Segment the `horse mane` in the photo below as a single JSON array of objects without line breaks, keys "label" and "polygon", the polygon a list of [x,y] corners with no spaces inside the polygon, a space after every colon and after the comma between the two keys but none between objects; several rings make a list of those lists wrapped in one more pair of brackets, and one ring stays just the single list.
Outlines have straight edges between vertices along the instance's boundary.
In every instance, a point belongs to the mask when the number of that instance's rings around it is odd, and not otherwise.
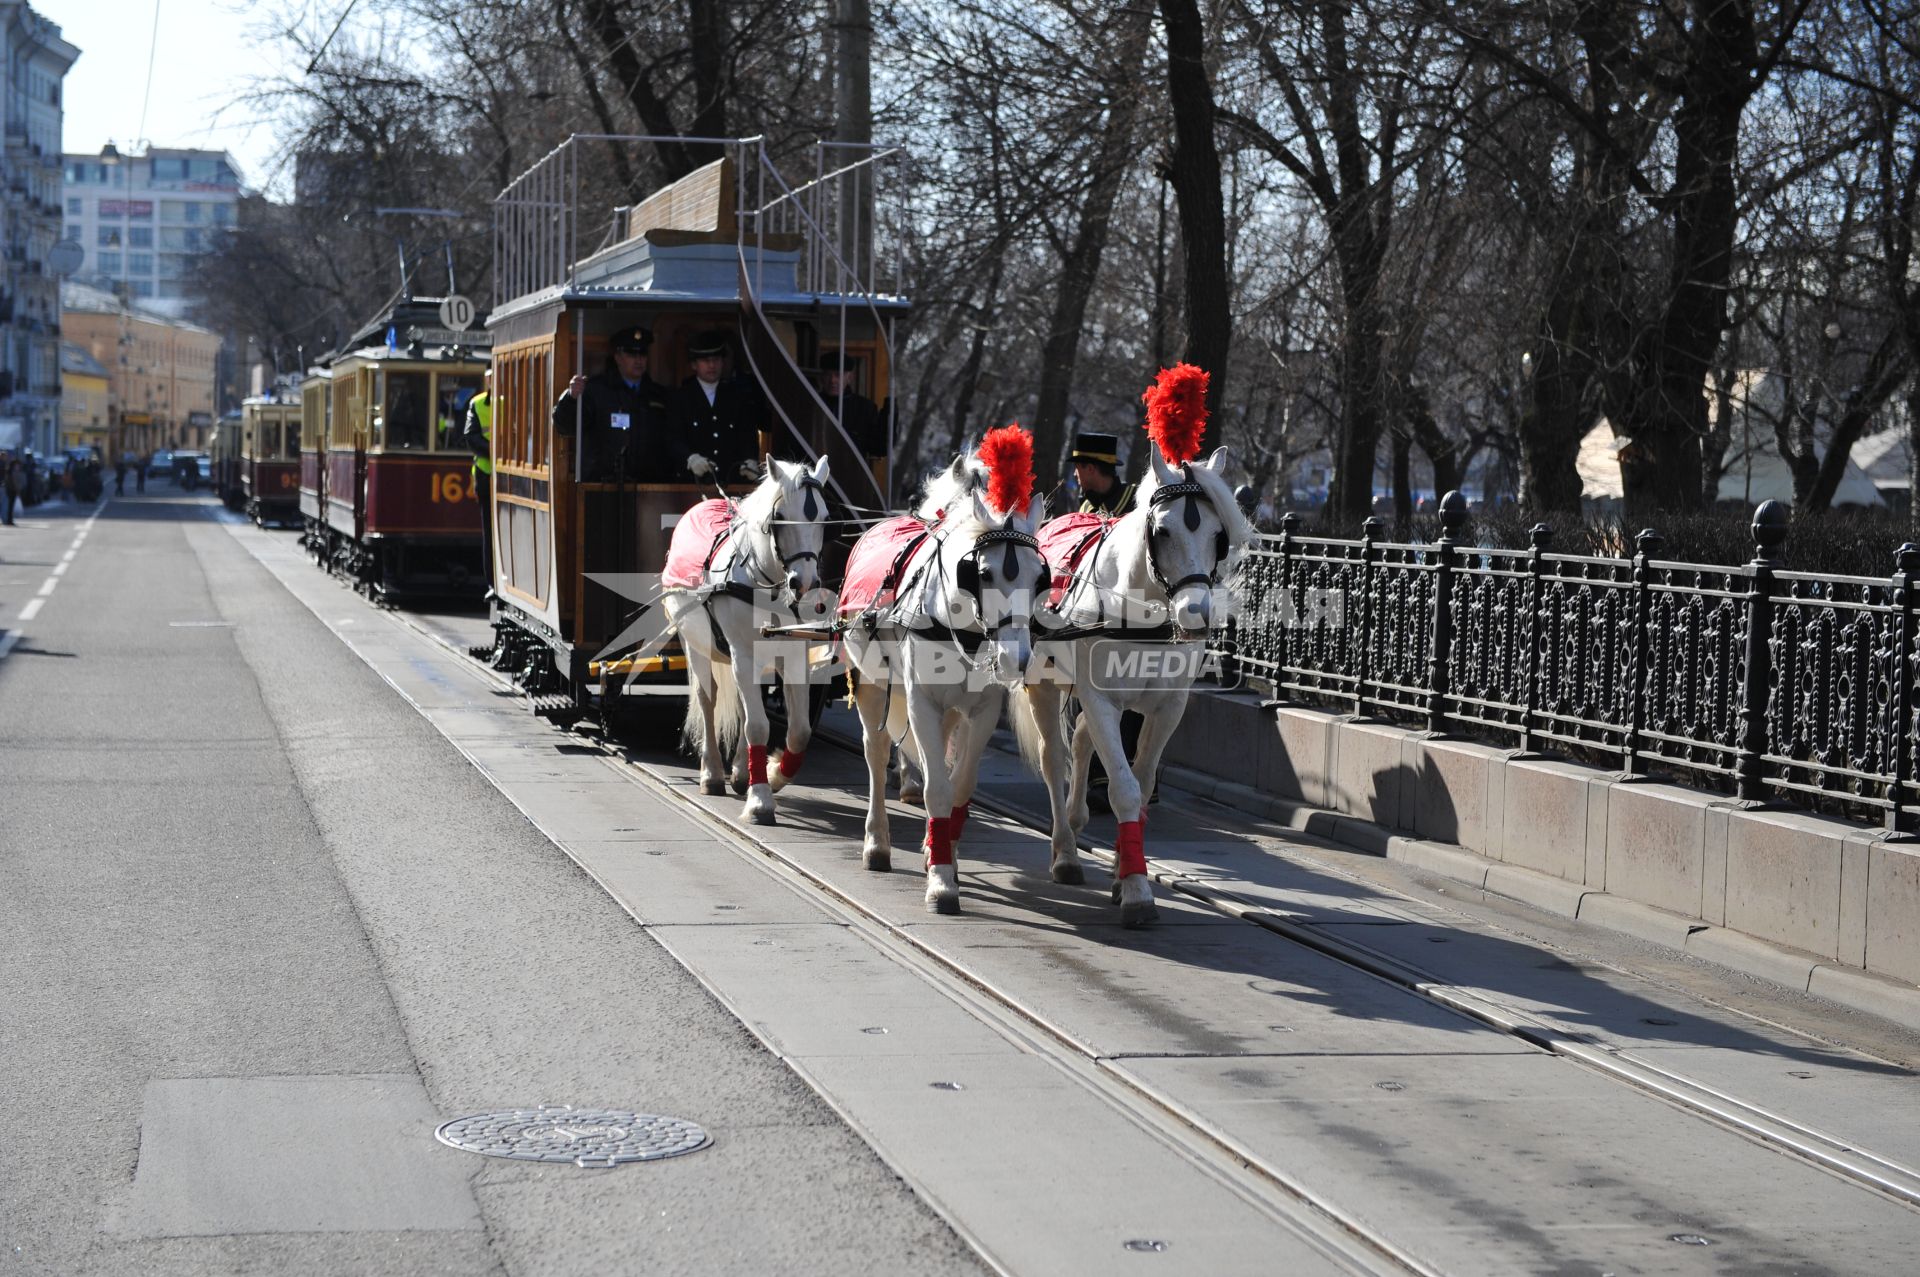
[{"label": "horse mane", "polygon": [[784,476],[781,471],[781,467],[789,467],[793,464],[775,460],[773,469],[768,472],[750,493],[737,501],[737,513],[748,522],[757,526],[765,522],[772,514],[776,503],[783,489]]},{"label": "horse mane", "polygon": [[[1185,468],[1187,474],[1202,486],[1225,528],[1231,553],[1241,551],[1251,544],[1257,534],[1257,529],[1241,509],[1235,497],[1234,490],[1225,477],[1212,471],[1197,460]],[[1156,471],[1150,465],[1137,491],[1137,508],[1144,510],[1149,507],[1153,493],[1161,486]]]},{"label": "horse mane", "polygon": [[961,457],[962,464],[957,475],[953,464],[938,470],[925,481],[912,507],[913,515],[925,522],[934,522],[948,512],[959,513],[972,504],[965,499],[973,492],[984,492],[990,480],[990,474],[985,464],[970,452]]}]

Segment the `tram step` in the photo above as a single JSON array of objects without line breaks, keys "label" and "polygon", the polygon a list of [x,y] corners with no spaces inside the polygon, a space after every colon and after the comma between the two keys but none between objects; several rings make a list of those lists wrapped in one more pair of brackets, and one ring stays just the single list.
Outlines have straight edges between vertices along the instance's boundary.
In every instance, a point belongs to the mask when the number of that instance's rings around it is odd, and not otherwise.
[{"label": "tram step", "polygon": [[533,695],[530,700],[533,711],[537,717],[549,719],[569,719],[581,717],[582,712],[581,708],[570,693],[548,693]]},{"label": "tram step", "polygon": [[489,660],[494,654],[495,646],[491,644],[485,645],[472,645],[467,648],[467,654],[471,659],[484,662]]}]

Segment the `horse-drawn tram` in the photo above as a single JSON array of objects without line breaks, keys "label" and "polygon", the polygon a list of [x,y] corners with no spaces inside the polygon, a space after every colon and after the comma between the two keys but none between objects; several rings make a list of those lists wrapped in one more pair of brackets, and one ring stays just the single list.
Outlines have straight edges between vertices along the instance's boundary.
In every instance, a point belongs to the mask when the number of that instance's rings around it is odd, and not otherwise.
[{"label": "horse-drawn tram", "polygon": [[242,401],[237,441],[238,506],[257,524],[294,524],[300,517],[299,488],[302,424],[302,407],[288,392],[279,391]]},{"label": "horse-drawn tram", "polygon": [[304,428],[300,501],[307,546],[317,559],[375,597],[406,595],[478,596],[484,588],[479,510],[463,428],[468,402],[481,390],[488,357],[472,348],[484,344],[485,334],[450,331],[441,326],[441,298],[404,298],[357,332],[341,350],[325,359],[316,389],[303,395]]},{"label": "horse-drawn tram", "polygon": [[603,210],[587,192],[604,172],[607,149],[644,147],[651,137],[582,136],[568,139],[502,192],[495,204],[495,303],[489,320],[495,361],[491,508],[493,665],[511,670],[542,715],[566,721],[593,714],[611,725],[632,697],[687,694],[686,658],[676,642],[664,641],[657,577],[680,515],[719,490],[732,499],[752,491],[768,455],[829,473],[821,492],[839,512],[885,510],[894,496],[890,401],[894,326],[907,307],[873,242],[872,192],[891,150],[823,145],[798,157],[810,179],[790,185],[761,139],[701,141],[712,161],[637,204]]}]

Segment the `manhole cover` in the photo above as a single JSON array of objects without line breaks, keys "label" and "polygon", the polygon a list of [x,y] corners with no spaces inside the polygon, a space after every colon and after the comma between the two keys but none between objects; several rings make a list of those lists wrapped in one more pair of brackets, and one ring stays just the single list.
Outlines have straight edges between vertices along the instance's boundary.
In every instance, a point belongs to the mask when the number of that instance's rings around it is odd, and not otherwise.
[{"label": "manhole cover", "polygon": [[485,1155],[529,1161],[572,1164],[585,1168],[604,1168],[632,1162],[657,1160],[696,1151],[710,1144],[709,1134],[695,1123],[674,1117],[558,1105],[500,1111],[464,1116],[445,1123],[434,1132],[440,1141],[456,1148]]}]

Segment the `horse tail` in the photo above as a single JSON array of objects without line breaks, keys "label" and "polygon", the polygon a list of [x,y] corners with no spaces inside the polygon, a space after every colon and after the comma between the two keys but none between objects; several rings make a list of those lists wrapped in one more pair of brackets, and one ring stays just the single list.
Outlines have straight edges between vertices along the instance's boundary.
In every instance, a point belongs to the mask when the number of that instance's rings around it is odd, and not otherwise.
[{"label": "horse tail", "polygon": [[889,684],[889,698],[886,730],[889,738],[896,741],[902,741],[907,738],[908,728],[908,706],[905,685],[899,681],[894,681]]},{"label": "horse tail", "polygon": [[745,718],[734,662],[715,660],[710,663],[713,671],[715,691],[715,731],[723,760],[732,757],[741,735]]},{"label": "horse tail", "polygon": [[1012,690],[1008,700],[1008,713],[1020,756],[1030,769],[1044,779],[1045,774],[1042,765],[1042,730],[1034,702],[1037,693],[1035,687],[1023,686]]}]

